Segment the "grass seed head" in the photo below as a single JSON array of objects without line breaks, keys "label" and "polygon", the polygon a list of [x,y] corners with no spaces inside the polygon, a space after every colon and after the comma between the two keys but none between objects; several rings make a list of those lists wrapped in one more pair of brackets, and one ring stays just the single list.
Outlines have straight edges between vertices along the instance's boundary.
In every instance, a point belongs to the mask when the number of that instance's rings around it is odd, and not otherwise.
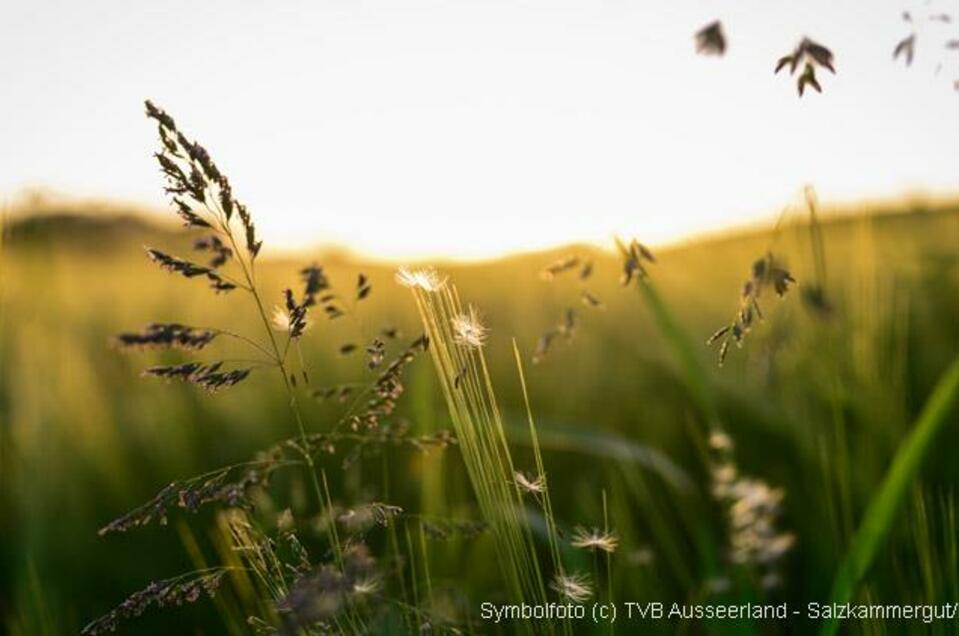
[{"label": "grass seed head", "polygon": [[717,20],[707,25],[695,34],[696,51],[700,54],[722,56],[726,50],[726,39],[722,27],[721,22]]},{"label": "grass seed head", "polygon": [[514,479],[517,486],[524,492],[532,494],[540,494],[544,492],[546,487],[545,476],[539,475],[531,477],[524,473],[517,470],[514,474]]},{"label": "grass seed head", "polygon": [[578,573],[572,574],[557,574],[549,586],[560,596],[560,597],[574,603],[583,603],[592,597],[593,593],[589,579],[586,575]]},{"label": "grass seed head", "polygon": [[438,291],[443,288],[446,282],[446,278],[440,276],[433,268],[427,268],[413,269],[406,267],[400,267],[395,276],[397,282],[401,285],[410,288],[417,288],[430,293]]},{"label": "grass seed head", "polygon": [[481,348],[485,345],[489,330],[481,321],[474,306],[470,306],[467,313],[462,314],[455,316],[451,319],[455,339],[460,344],[466,347],[477,349]]},{"label": "grass seed head", "polygon": [[611,553],[615,552],[619,544],[619,540],[615,533],[601,530],[597,528],[589,529],[582,527],[576,527],[571,540],[571,545],[576,548],[585,549],[592,551],[602,551],[607,553]]}]

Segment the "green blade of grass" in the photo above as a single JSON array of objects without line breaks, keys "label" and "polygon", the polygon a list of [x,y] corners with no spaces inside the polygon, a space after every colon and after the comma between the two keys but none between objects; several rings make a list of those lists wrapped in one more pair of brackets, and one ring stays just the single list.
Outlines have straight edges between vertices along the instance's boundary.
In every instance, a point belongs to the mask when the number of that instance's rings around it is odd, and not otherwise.
[{"label": "green blade of grass", "polygon": [[[878,549],[892,528],[898,510],[912,481],[918,472],[937,432],[944,426],[953,407],[959,397],[959,355],[940,378],[922,410],[912,431],[901,444],[880,487],[870,501],[847,554],[837,571],[831,594],[831,602],[841,604],[850,600],[857,586],[871,565]],[[837,619],[830,619],[821,630],[822,636],[832,636],[837,632],[839,624]]]},{"label": "green blade of grass", "polygon": [[720,424],[720,418],[708,376],[700,361],[693,344],[650,280],[644,280],[638,287],[644,301],[661,333],[681,365],[682,376],[692,396],[701,409],[710,429]]}]

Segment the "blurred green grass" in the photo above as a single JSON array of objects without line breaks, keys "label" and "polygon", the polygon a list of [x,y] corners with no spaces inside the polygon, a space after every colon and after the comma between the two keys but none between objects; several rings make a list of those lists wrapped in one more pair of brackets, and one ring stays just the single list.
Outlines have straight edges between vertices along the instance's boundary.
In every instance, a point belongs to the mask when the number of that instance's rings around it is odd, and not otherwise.
[{"label": "blurred green grass", "polygon": [[[61,221],[14,224],[3,246],[0,294],[0,614],[11,634],[69,634],[151,580],[191,568],[178,526],[187,520],[203,546],[210,550],[209,515],[175,515],[170,524],[100,539],[97,528],[149,498],[169,481],[242,460],[292,433],[283,390],[271,373],[257,374],[240,386],[209,397],[188,386],[137,377],[140,370],[157,360],[179,360],[178,355],[118,352],[110,346],[111,335],[154,321],[176,321],[255,334],[259,328],[245,298],[212,295],[202,282],[170,277],[144,258],[143,243],[184,254],[189,243],[180,233],[139,223],[65,224]],[[697,351],[716,390],[718,406],[735,442],[740,469],[786,489],[784,524],[799,540],[785,567],[782,599],[798,603],[827,599],[833,575],[866,504],[933,385],[959,347],[959,207],[863,210],[823,223],[831,314],[825,318],[805,308],[799,293],[764,300],[765,320],[720,370],[706,345]],[[528,359],[538,338],[574,306],[581,320],[574,340],[561,342],[527,375],[532,405],[544,441],[557,518],[563,525],[602,525],[601,489],[609,491],[611,523],[621,534],[623,562],[614,572],[618,597],[637,601],[695,599],[721,559],[722,522],[711,500],[693,425],[699,414],[677,363],[637,294],[618,286],[619,263],[614,254],[573,245],[555,252],[520,255],[482,264],[436,264],[455,280],[465,300],[478,305],[492,331],[487,355],[507,421],[522,429],[525,413],[511,353],[513,336]],[[659,251],[650,275],[687,334],[702,342],[735,313],[739,290],[753,261],[771,248],[786,261],[801,286],[812,278],[813,258],[803,215],[791,214],[778,232],[756,230],[701,240]],[[912,500],[860,594],[890,602],[956,601],[957,566],[947,531],[959,470],[951,455],[959,430],[949,426],[927,461]],[[316,255],[335,285],[349,290],[360,270],[370,276],[374,293],[359,309],[358,320],[319,321],[304,340],[302,353],[316,387],[370,378],[360,354],[344,358],[336,353],[344,341],[363,345],[384,326],[398,326],[407,341],[419,334],[409,294],[393,282],[394,266],[328,253]],[[469,489],[454,447],[439,455],[394,451],[341,472],[338,456],[330,459],[334,499],[383,498],[418,513],[471,516]],[[496,573],[480,546],[440,546],[430,563],[439,586],[462,585],[465,570],[472,605],[496,588]],[[450,426],[428,361],[413,365],[400,411],[419,432]],[[145,615],[128,633],[180,633],[189,618],[197,633],[221,633],[223,622],[210,604]],[[595,271],[585,285],[607,305],[604,311],[582,305],[575,273],[546,282],[538,275],[543,267],[565,253],[594,259]],[[279,300],[308,256],[267,258],[259,274],[268,298]],[[677,464],[693,485],[684,489],[622,450],[633,444]],[[339,413],[335,405],[310,404],[305,417],[313,430],[322,431]],[[805,633],[804,626],[779,625],[755,630]],[[648,548],[656,555],[652,565],[628,557]],[[752,626],[711,626],[751,634]],[[520,461],[532,462],[519,436]],[[881,628],[851,625],[854,634]],[[222,356],[241,355],[227,345]]]}]

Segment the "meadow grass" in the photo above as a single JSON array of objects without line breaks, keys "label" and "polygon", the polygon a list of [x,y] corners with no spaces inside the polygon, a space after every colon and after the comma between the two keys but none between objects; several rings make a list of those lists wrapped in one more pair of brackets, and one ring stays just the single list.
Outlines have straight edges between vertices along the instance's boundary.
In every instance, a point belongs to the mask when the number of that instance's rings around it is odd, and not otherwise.
[{"label": "meadow grass", "polygon": [[[351,632],[407,633],[428,625],[435,631],[609,633],[613,628],[560,621],[495,627],[478,620],[479,602],[553,601],[588,591],[592,600],[708,602],[864,600],[887,603],[951,603],[959,592],[955,487],[959,474],[949,450],[959,439],[954,411],[959,343],[959,214],[955,209],[874,211],[833,220],[809,197],[785,214],[775,229],[720,237],[657,251],[625,289],[618,280],[629,257],[584,246],[478,264],[437,263],[447,283],[430,290],[395,285],[395,267],[337,254],[319,255],[333,299],[306,304],[310,261],[262,254],[235,215],[231,263],[213,268],[220,281],[240,285],[228,294],[211,294],[208,272],[181,281],[147,263],[139,247],[147,242],[165,255],[192,253],[195,236],[134,225],[113,235],[13,230],[0,253],[0,494],[0,613],[11,634],[73,634],[138,590],[144,613],[119,625],[120,633],[170,633],[189,623],[197,633]],[[848,633],[956,633],[953,626],[747,622],[643,624],[647,633],[801,633],[838,627]],[[743,318],[742,280],[765,282],[774,265],[786,267],[797,283],[781,299],[767,289],[758,299],[764,319]],[[141,369],[174,367],[208,352],[226,365],[188,378],[201,386],[136,377]],[[150,501],[164,504],[169,526],[123,521],[128,532],[97,537],[97,529]],[[730,318],[750,328],[747,337],[730,342],[722,368],[705,340]],[[173,342],[193,350],[123,352],[112,338],[133,333],[150,345]],[[219,374],[237,368],[252,370],[230,388]],[[214,592],[213,602],[155,608]],[[171,482],[178,499],[153,499]],[[283,291],[298,280],[290,308]],[[168,328],[130,331],[153,321]],[[310,327],[291,337],[301,317]],[[261,365],[239,362],[264,353]],[[273,325],[274,304],[286,323]]]}]

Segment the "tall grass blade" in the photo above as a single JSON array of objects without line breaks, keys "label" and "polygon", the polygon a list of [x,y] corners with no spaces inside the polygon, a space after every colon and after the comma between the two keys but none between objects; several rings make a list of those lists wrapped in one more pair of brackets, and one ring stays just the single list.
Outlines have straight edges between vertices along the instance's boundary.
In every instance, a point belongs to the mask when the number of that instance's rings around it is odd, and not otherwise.
[{"label": "tall grass blade", "polygon": [[[902,442],[890,468],[877,492],[873,495],[847,554],[837,571],[831,594],[831,602],[841,604],[848,602],[852,597],[858,584],[867,572],[875,557],[878,549],[890,531],[908,489],[919,470],[936,435],[948,421],[948,417],[959,397],[959,357],[956,357],[945,373],[941,376],[908,437]],[[821,632],[825,636],[831,636],[837,632],[840,623],[834,618],[824,625]]]},{"label": "tall grass blade", "polygon": [[547,601],[546,587],[534,547],[532,535],[524,517],[522,496],[515,482],[515,470],[508,445],[501,414],[489,374],[483,348],[486,330],[477,320],[474,309],[464,310],[455,287],[430,272],[412,272],[401,270],[398,280],[411,289],[424,327],[429,338],[429,348],[453,423],[468,475],[484,519],[490,524],[500,565],[511,597],[517,602],[543,603]]}]

